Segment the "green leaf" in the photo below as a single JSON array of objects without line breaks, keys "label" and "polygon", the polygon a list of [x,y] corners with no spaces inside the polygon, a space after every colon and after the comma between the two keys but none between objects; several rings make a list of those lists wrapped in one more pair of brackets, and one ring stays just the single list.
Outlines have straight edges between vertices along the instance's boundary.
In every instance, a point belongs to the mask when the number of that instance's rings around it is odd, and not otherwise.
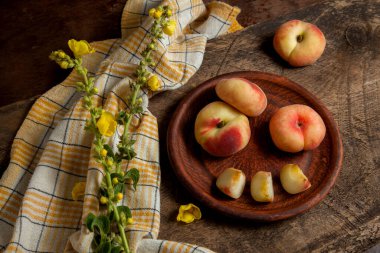
[{"label": "green leaf", "polygon": [[88,229],[92,232],[93,232],[93,228],[92,230],[94,219],[95,221],[96,217],[93,213],[90,212],[86,218],[85,221],[85,223]]},{"label": "green leaf", "polygon": [[124,213],[125,214],[127,218],[131,218],[132,216],[132,214],[130,208],[126,206],[117,206],[117,211],[118,209],[119,214],[122,213]]},{"label": "green leaf", "polygon": [[119,182],[120,181],[123,179],[121,175],[119,174],[121,173],[111,173],[110,175],[111,179],[116,178],[114,177],[118,178]]},{"label": "green leaf", "polygon": [[123,159],[130,160],[132,160],[136,155],[135,151],[131,148],[124,150]]},{"label": "green leaf", "polygon": [[132,169],[128,170],[128,172],[126,173],[124,178],[127,179],[132,179],[133,183],[133,187],[136,191],[136,187],[139,180],[140,174],[139,175],[139,170],[135,169],[137,168],[133,168]]},{"label": "green leaf", "polygon": [[100,215],[94,219],[92,223],[90,231],[94,231],[96,227],[102,235],[104,234],[108,234],[110,230],[110,221],[108,217],[103,215]]},{"label": "green leaf", "polygon": [[109,156],[113,158],[114,158],[115,155],[114,154],[112,149],[108,144],[104,144],[103,147],[103,148],[107,150],[107,156]]},{"label": "green leaf", "polygon": [[111,252],[112,253],[120,253],[122,250],[123,249],[119,246],[113,246]]},{"label": "green leaf", "polygon": [[124,187],[125,189],[124,183],[118,183],[118,184],[114,186],[114,195],[116,195],[116,194],[121,192],[122,193],[124,194]]},{"label": "green leaf", "polygon": [[100,245],[96,248],[96,252],[99,253],[111,253],[111,242],[108,240],[105,241],[100,243]]},{"label": "green leaf", "polygon": [[107,188],[105,187],[100,187],[100,195],[102,196],[109,197],[108,194]]}]

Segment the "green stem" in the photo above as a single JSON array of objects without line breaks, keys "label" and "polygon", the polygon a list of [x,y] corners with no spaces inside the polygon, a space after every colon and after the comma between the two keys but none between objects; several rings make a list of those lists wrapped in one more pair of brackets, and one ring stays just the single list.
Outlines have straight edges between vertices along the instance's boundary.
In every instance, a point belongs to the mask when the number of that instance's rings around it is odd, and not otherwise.
[{"label": "green stem", "polygon": [[117,208],[113,203],[112,206],[115,216],[116,221],[118,225],[118,229],[120,233],[122,240],[123,247],[126,253],[129,253],[130,251],[128,244],[128,242],[126,238],[124,227],[120,221],[120,216]]},{"label": "green stem", "polygon": [[[124,128],[122,141],[125,143],[127,140],[129,135],[128,132],[131,121],[133,117],[133,115],[132,114],[128,114],[127,119],[125,122]],[[140,85],[136,85],[135,87],[134,85],[134,90],[132,96],[131,103],[131,107],[132,109],[135,105],[137,96],[140,89]]]},{"label": "green stem", "polygon": [[111,209],[114,211],[115,219],[117,223],[119,232],[122,239],[122,242],[124,250],[126,253],[130,253],[130,251],[127,239],[125,233],[124,227],[120,220],[120,215],[116,205],[111,202],[110,201]]},{"label": "green stem", "polygon": [[107,189],[109,200],[109,202],[110,200],[111,202],[114,197],[114,191],[112,182],[110,174],[108,168],[106,168],[105,174],[107,185]]},{"label": "green stem", "polygon": [[127,241],[125,233],[124,228],[119,222],[118,224],[118,228],[122,239],[123,247],[126,253],[129,253],[130,251],[128,244],[128,241]]}]

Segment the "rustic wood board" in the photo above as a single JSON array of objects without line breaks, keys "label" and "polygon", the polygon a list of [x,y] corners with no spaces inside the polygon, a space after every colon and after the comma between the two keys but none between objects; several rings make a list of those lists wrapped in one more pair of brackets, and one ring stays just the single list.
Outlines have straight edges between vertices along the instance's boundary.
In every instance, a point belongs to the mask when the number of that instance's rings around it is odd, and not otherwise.
[{"label": "rustic wood board", "polygon": [[[329,1],[271,21],[250,27],[241,32],[209,42],[202,68],[189,82],[187,86],[175,91],[163,93],[153,98],[150,105],[151,111],[158,117],[161,143],[162,186],[161,191],[161,221],[160,238],[198,244],[219,252],[328,252],[362,252],[371,248],[373,253],[379,250],[380,232],[380,83],[380,1]],[[242,70],[257,70],[283,75],[302,85],[319,97],[332,113],[340,128],[345,152],[343,167],[335,186],[325,200],[307,213],[285,221],[265,224],[244,222],[218,215],[202,206],[203,217],[201,221],[188,225],[179,224],[175,221],[178,205],[190,202],[196,203],[177,181],[170,166],[167,155],[165,139],[168,122],[180,99],[201,82],[220,74]],[[303,68],[291,68],[276,56],[271,45],[271,40],[277,26],[287,20],[296,18],[301,19],[317,24],[325,33],[327,40],[327,47],[323,56],[315,65]],[[28,100],[0,109],[0,118],[2,122],[11,118],[13,123],[3,127],[0,136],[1,150],[1,162],[19,123],[32,102]],[[4,161],[0,167],[4,169]]]},{"label": "rustic wood board", "polygon": [[[164,93],[154,98],[150,107],[159,120],[161,142],[162,184],[162,203],[161,238],[197,243],[208,247],[218,252],[325,252],[329,251],[342,252],[362,252],[380,243],[380,68],[380,1],[329,1],[277,19],[250,27],[239,33],[209,42],[201,70],[190,80],[187,86],[176,91]],[[220,216],[202,207],[204,218],[198,223],[186,226],[174,222],[177,205],[192,201],[196,203],[177,181],[169,165],[164,143],[168,121],[180,99],[194,87],[204,81],[219,74],[241,70],[258,70],[283,75],[300,84],[319,97],[332,113],[340,128],[345,152],[343,167],[335,186],[325,200],[305,214],[284,221],[269,224],[247,223]],[[281,23],[294,18],[305,20],[317,24],[327,36],[327,47],[323,56],[315,65],[303,68],[291,68],[277,57],[271,45],[274,31]]]},{"label": "rustic wood board", "polygon": [[[86,0],[76,1],[54,0],[40,0],[26,1],[17,0],[13,1],[0,1],[0,53],[1,57],[0,66],[0,107],[17,101],[41,94],[65,78],[66,72],[62,71],[47,58],[51,51],[61,48],[67,50],[67,40],[73,38],[94,41],[120,37],[120,19],[126,0],[108,0],[100,1]],[[240,7],[242,11],[238,18],[242,25],[246,26],[284,14],[321,1],[322,0],[304,0],[300,1],[294,0],[222,0],[227,3]],[[204,0],[205,4],[213,0]]]}]

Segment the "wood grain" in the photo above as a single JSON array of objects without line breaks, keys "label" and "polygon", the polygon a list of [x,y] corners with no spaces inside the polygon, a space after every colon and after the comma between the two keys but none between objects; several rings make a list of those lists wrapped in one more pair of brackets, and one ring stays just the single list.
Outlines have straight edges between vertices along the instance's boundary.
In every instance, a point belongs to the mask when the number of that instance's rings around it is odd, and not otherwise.
[{"label": "wood grain", "polygon": [[[316,97],[301,86],[283,77],[267,73],[251,71],[240,71],[221,75],[206,81],[190,92],[179,104],[170,122],[167,135],[167,151],[174,171],[178,179],[196,199],[206,206],[226,215],[234,217],[259,221],[275,221],[288,218],[306,211],[321,201],[329,191],[334,183],[341,168],[343,156],[343,148],[338,128],[329,111]],[[241,151],[231,156],[223,158],[218,158],[208,154],[197,143],[193,134],[195,118],[200,110],[209,103],[220,100],[216,95],[215,87],[219,81],[227,78],[244,78],[258,85],[266,94],[268,101],[268,106],[261,115],[250,119],[251,137],[247,146]],[[299,152],[295,154],[286,153],[276,148],[271,139],[269,132],[269,121],[273,114],[280,108],[292,104],[304,104],[313,108],[322,118],[326,126],[327,132],[323,141],[317,149],[310,151]],[[215,185],[216,179],[226,168],[234,167],[243,171],[247,178],[247,182],[243,194],[239,199],[233,200],[220,192]],[[307,176],[312,184],[311,188],[301,194],[293,195],[288,194],[281,186],[279,178],[279,170],[287,164],[298,164]],[[274,201],[270,203],[258,203],[253,200],[250,193],[250,184],[252,176],[259,171],[270,171],[274,182]]]},{"label": "wood grain", "polygon": [[[218,252],[363,252],[380,242],[380,173],[378,169],[380,164],[380,71],[380,1],[329,1],[271,21],[252,26],[239,33],[223,37],[208,44],[207,51],[201,70],[190,80],[187,86],[176,91],[161,94],[152,100],[150,107],[159,120],[161,143],[161,150],[166,148],[164,141],[169,120],[181,98],[200,83],[217,75],[233,71],[250,70],[269,72],[285,76],[305,87],[319,98],[332,113],[337,122],[341,132],[345,153],[341,174],[329,195],[318,205],[306,213],[291,219],[269,224],[242,222],[219,215],[201,205],[204,219],[187,227],[174,221],[178,205],[190,202],[200,203],[186,192],[176,178],[169,165],[167,154],[161,151],[162,176],[162,203],[164,211],[161,215],[161,238],[183,241],[204,245]],[[327,37],[327,48],[321,59],[314,65],[303,68],[291,68],[276,55],[271,44],[274,32],[281,23],[294,18],[306,20],[319,26]]]},{"label": "wood grain", "polygon": [[[335,0],[316,5],[274,20],[252,26],[239,33],[222,37],[209,43],[202,67],[186,86],[178,90],[160,94],[151,100],[150,109],[158,117],[160,136],[162,181],[161,194],[161,217],[160,238],[198,244],[220,252],[362,252],[371,248],[374,253],[380,248],[375,245],[380,243],[380,173],[379,169],[380,159],[380,24],[380,1],[351,1]],[[266,224],[239,221],[219,215],[201,205],[203,216],[201,221],[188,225],[179,224],[175,221],[178,205],[191,202],[199,204],[183,187],[177,180],[169,164],[165,140],[168,123],[179,101],[194,87],[206,80],[220,74],[241,70],[257,70],[285,76],[303,86],[316,95],[332,113],[338,124],[342,137],[345,153],[342,170],[336,183],[329,195],[318,205],[306,213],[288,220]],[[277,57],[271,46],[271,40],[276,28],[285,21],[294,18],[306,20],[319,26],[327,37],[327,48],[321,59],[315,65],[303,68],[291,68]],[[14,134],[30,101],[26,101],[25,105],[19,104],[0,116],[1,122],[14,117],[13,123],[6,124],[8,134]],[[2,145],[14,136],[2,135],[1,140]],[[15,85],[27,81],[23,75]],[[57,71],[47,67],[44,72]],[[67,36],[62,36],[59,42],[65,41]],[[40,80],[36,77],[29,80]]]},{"label": "wood grain", "polygon": [[[47,58],[51,51],[59,49],[67,49],[67,41],[72,38],[94,41],[120,37],[120,24],[121,16],[126,0],[104,0],[100,1],[86,0],[76,1],[54,0],[36,0],[32,1],[14,0],[12,1],[0,1],[0,54],[2,58],[0,62],[0,106],[2,106],[43,93],[64,79],[67,73],[60,70]],[[306,0],[302,1],[290,0],[281,1],[273,0],[257,0],[253,1],[241,0],[226,0],[225,2],[241,7],[242,11],[239,17],[239,21],[246,26],[281,15],[322,0]],[[213,0],[207,0],[204,2],[210,2]]]}]

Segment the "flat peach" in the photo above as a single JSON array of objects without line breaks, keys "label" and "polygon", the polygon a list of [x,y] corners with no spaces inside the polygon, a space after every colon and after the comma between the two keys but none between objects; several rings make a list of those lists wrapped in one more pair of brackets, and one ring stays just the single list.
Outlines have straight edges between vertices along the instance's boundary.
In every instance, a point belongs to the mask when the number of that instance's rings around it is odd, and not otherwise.
[{"label": "flat peach", "polygon": [[324,138],[326,131],[325,125],[319,114],[309,106],[298,104],[286,106],[281,108],[271,117],[269,125],[271,138],[276,146],[283,151],[295,153],[304,150],[311,150],[317,148]]},{"label": "flat peach", "polygon": [[267,105],[267,99],[265,94],[259,86],[253,83],[248,80],[241,78],[230,78],[228,79],[223,79],[219,81],[215,88],[218,97],[244,114],[248,116],[257,116],[261,114],[265,109]]},{"label": "flat peach", "polygon": [[246,116],[224,102],[216,101],[205,106],[198,114],[195,123],[194,131],[196,140],[202,147],[205,150],[212,155],[222,157],[229,156],[243,149],[248,144],[251,134],[248,118]]}]

